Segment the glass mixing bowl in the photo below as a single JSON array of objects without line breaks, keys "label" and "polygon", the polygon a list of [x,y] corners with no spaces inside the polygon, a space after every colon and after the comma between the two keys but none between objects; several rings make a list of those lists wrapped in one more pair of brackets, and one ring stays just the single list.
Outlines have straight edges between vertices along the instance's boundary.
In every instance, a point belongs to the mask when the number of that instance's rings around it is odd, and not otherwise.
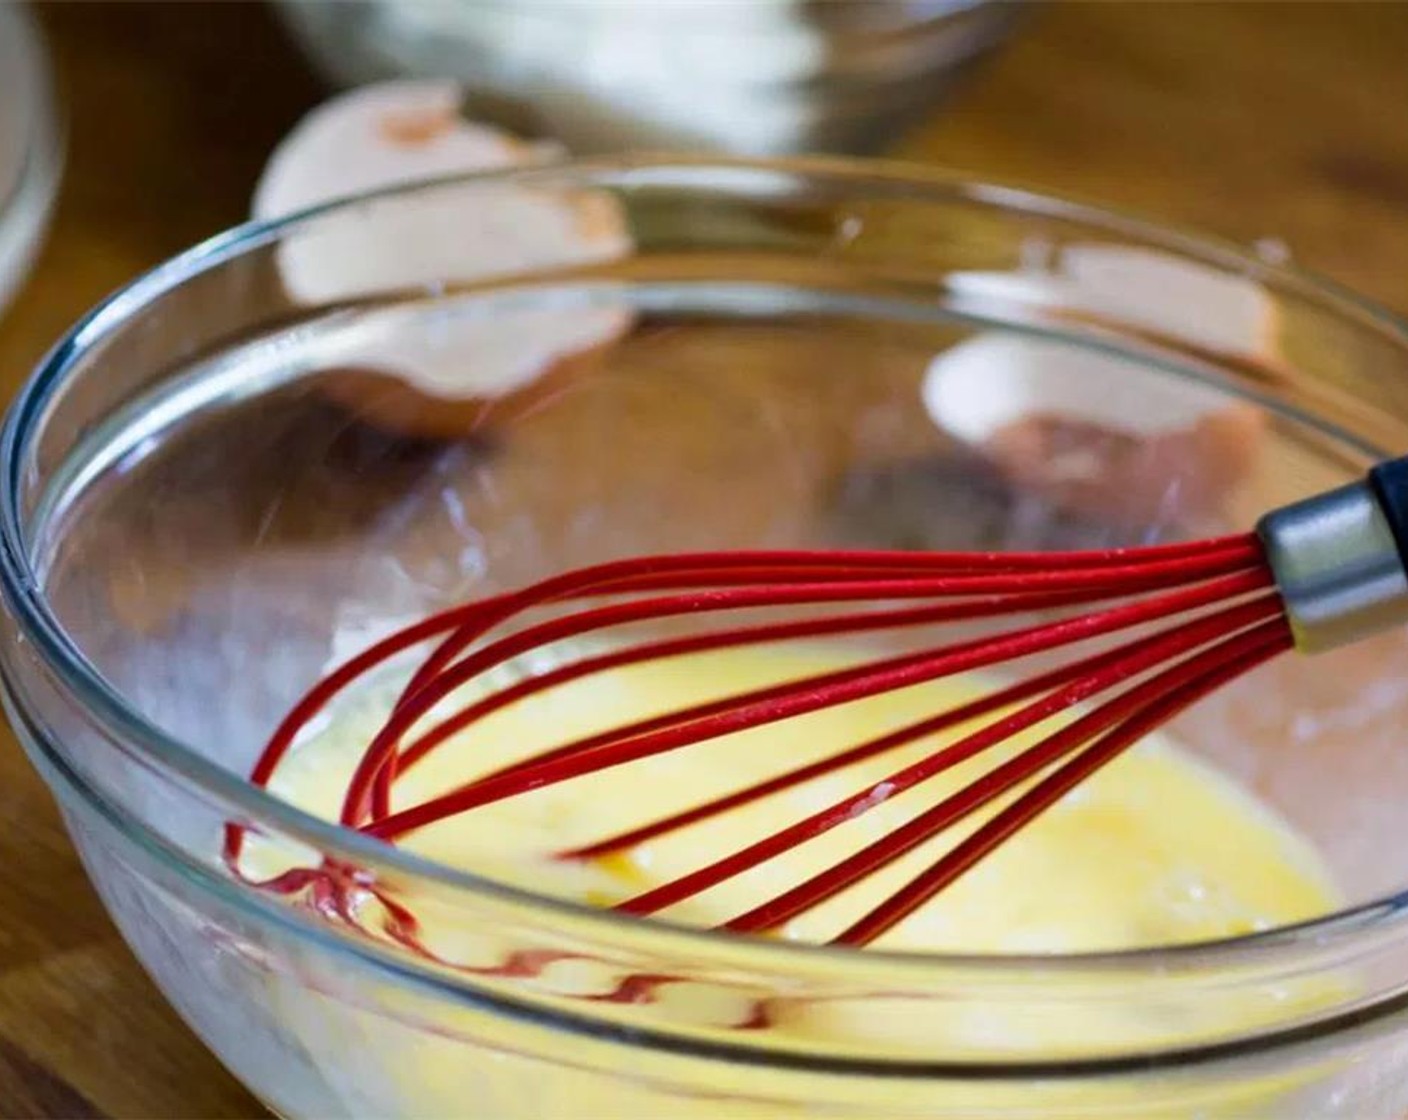
[{"label": "glass mixing bowl", "polygon": [[[1354,477],[1376,457],[1408,446],[1408,336],[1393,318],[1302,274],[1236,251],[1031,193],[888,164],[636,158],[420,184],[224,235],[157,269],[99,307],[56,347],[12,407],[0,446],[5,698],[18,735],[54,791],[91,878],[139,958],[190,1025],[251,1089],[282,1115],[539,1117],[1384,1116],[1408,1109],[1408,849],[1399,841],[1408,788],[1404,635],[1267,666],[1175,723],[1173,735],[1254,789],[1320,848],[1344,888],[1345,908],[1319,921],[1215,943],[1091,955],[971,956],[858,953],[702,933],[542,899],[336,829],[252,787],[242,776],[282,710],[335,659],[393,621],[567,567],[639,551],[858,543],[903,547],[1044,547],[1159,539],[1249,527],[1260,510]],[[483,936],[518,961],[569,955],[591,967],[470,970],[425,959],[390,937],[356,933],[229,875],[219,851],[228,820],[362,869],[389,898]],[[426,378],[448,369],[544,374],[454,432],[427,432],[385,371]],[[607,238],[544,240],[545,214],[589,214]],[[826,1031],[793,1029],[797,1006],[849,1008]],[[668,976],[654,1000],[622,997],[622,975]],[[972,1022],[963,1044],[937,1043],[927,1023]],[[746,1023],[720,1011],[742,1003],[775,1013]],[[1061,1030],[985,1030],[994,1020]]]}]

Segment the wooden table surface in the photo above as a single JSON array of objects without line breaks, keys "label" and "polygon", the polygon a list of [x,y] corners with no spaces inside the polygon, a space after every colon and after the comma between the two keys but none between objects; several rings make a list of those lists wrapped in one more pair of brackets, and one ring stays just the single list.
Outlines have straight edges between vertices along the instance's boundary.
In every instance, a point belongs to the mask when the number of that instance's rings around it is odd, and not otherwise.
[{"label": "wooden table surface", "polygon": [[[1405,311],[1408,301],[1408,3],[1212,4],[1142,2],[1052,5],[1040,11],[1018,40],[899,148],[901,154],[1074,193],[1244,241],[1279,238],[1298,261]],[[44,349],[78,313],[133,274],[242,217],[265,152],[323,91],[263,5],[139,4],[48,4],[40,13],[51,42],[70,126],[68,169],[56,220],[32,278],[0,325],[0,388],[8,398]],[[128,954],[87,884],[43,788],[5,730],[0,762],[0,1117],[258,1117],[262,1111],[179,1022]]]}]

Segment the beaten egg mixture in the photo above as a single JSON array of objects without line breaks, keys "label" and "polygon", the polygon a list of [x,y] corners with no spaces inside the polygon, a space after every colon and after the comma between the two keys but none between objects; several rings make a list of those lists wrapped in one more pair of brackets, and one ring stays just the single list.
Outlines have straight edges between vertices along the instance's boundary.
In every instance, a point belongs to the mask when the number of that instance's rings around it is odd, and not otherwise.
[{"label": "beaten egg mixture", "polygon": [[[1270,810],[1205,763],[1155,734],[1106,767],[998,850],[875,942],[878,949],[934,952],[1056,954],[1147,947],[1227,937],[1309,918],[1336,905],[1335,885],[1313,850]],[[482,808],[409,834],[398,843],[419,854],[532,890],[607,907],[731,852],[861,789],[878,790],[871,809],[815,840],[659,914],[666,921],[704,927],[724,922],[891,830],[1037,738],[1032,732],[901,795],[884,797],[886,777],[974,728],[952,730],[622,852],[582,863],[553,856],[861,742],[986,693],[992,681],[961,677],[911,688],[698,745]],[[722,651],[624,669],[562,686],[500,711],[448,742],[396,782],[394,808],[412,806],[504,764],[604,728],[726,694],[854,664],[856,652],[819,645]],[[648,1090],[555,1067],[551,1078],[438,1032],[421,1033],[321,996],[316,1011],[303,992],[280,1012],[338,1048],[364,1048],[354,1106],[411,1114],[614,1116],[667,1105]],[[1063,1052],[1074,1038],[1232,1031],[1272,1015],[1261,997],[1228,996],[1200,1022],[1153,1023],[1160,1012],[1133,994],[1114,993],[1075,1012],[957,999],[939,1005],[884,996],[778,1005],[771,1014],[777,1036],[820,1046],[863,1043],[886,1053],[961,1054],[998,1046]],[[351,773],[404,681],[393,678],[371,686],[332,710],[292,753],[271,784],[276,794],[335,820]],[[824,943],[908,880],[980,822],[965,822],[770,935]],[[749,995],[703,984],[663,986],[653,1006],[630,1012],[670,1023],[729,1028],[749,1016]],[[479,968],[503,959],[506,947],[491,931],[464,928],[451,912],[428,905],[416,910],[424,944],[442,959]],[[566,960],[547,968],[536,983],[560,993],[606,992],[621,979]],[[1237,1091],[1239,1115],[1274,1106],[1290,1088],[1278,1080],[1245,1085]],[[249,849],[250,869],[272,872],[309,857],[261,840]],[[492,1103],[455,1114],[471,1081]],[[1323,982],[1276,996],[1313,1002],[1329,994]],[[696,1115],[670,1098],[668,1115]]]}]

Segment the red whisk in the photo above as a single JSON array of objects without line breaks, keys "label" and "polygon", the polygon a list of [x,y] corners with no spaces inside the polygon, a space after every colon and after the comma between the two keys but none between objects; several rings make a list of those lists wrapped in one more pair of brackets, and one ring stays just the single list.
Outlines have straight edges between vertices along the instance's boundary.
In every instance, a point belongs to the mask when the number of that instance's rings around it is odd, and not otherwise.
[{"label": "red whisk", "polygon": [[[1155,728],[1215,689],[1283,652],[1330,648],[1408,620],[1408,458],[1375,468],[1365,481],[1273,512],[1251,534],[1185,544],[1070,553],[937,553],[854,551],[700,553],[628,559],[563,574],[524,589],[456,607],[385,638],[324,679],[287,715],[254,768],[252,782],[267,785],[302,729],[343,689],[397,656],[422,648],[426,653],[363,754],[342,801],[341,824],[392,844],[424,827],[507,798],[670,751],[708,748],[709,740],[894,690],[1108,637],[1117,644],[824,758],[558,855],[577,861],[618,852],[948,729],[986,720],[933,752],[752,844],[617,904],[635,916],[654,914],[751,869],[1049,720],[1053,728],[969,785],[950,793],[883,837],[723,924],[736,933],[772,931],[999,800],[1012,799],[905,885],[835,936],[837,944],[866,945],[918,908],[1079,784]],[[1036,613],[1055,620],[1010,626],[989,634],[730,695],[583,737],[474,778],[421,804],[392,809],[396,781],[449,739],[490,714],[574,680],[637,663],[782,640],[850,635]],[[628,624],[758,609],[817,607],[839,608],[610,647],[457,702],[459,690],[533,651]],[[347,917],[351,872],[329,867],[289,872],[261,885],[288,893],[311,891],[315,901]],[[383,897],[391,933],[415,944],[415,919]],[[245,832],[232,824],[226,834],[226,861],[238,873]],[[570,608],[547,621],[525,622],[524,615],[543,607]]]}]

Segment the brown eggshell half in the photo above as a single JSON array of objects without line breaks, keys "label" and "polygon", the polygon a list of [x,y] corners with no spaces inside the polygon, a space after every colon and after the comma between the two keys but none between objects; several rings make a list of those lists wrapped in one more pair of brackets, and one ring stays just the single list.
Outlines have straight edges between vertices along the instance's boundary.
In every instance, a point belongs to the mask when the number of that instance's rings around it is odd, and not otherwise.
[{"label": "brown eggshell half", "polygon": [[1014,483],[1037,492],[1062,507],[1088,515],[1127,524],[1138,521],[1163,524],[1170,519],[1198,521],[1218,516],[1230,494],[1246,482],[1254,467],[1265,426],[1264,414],[1253,406],[1230,402],[1226,408],[1201,418],[1188,427],[1155,434],[1137,434],[1048,414],[1034,414],[997,430],[981,447]]},{"label": "brown eggshell half", "polygon": [[[327,213],[279,247],[279,270],[290,300],[314,306],[399,290],[471,284],[612,261],[629,255],[633,247],[624,207],[608,192],[498,183],[425,193],[407,201],[371,200],[356,211]],[[386,432],[417,439],[452,440],[509,423],[563,390],[568,381],[597,369],[608,347],[631,329],[633,318],[623,303],[610,309],[563,306],[551,324],[538,317],[526,332],[513,314],[505,314],[501,331],[487,318],[448,345],[408,337],[400,353],[373,344],[365,353],[342,354],[331,367],[308,375],[316,390],[361,420]],[[499,130],[462,118],[463,91],[451,81],[396,81],[358,88],[318,107],[296,126],[270,159],[256,195],[255,216],[269,218],[357,192],[449,174],[541,164],[560,153],[553,145],[528,144]]]},{"label": "brown eggshell half", "polygon": [[572,383],[600,368],[613,339],[549,363],[542,373],[522,388],[498,397],[462,396],[450,397],[424,392],[402,374],[384,369],[341,367],[319,372],[311,382],[330,400],[350,413],[358,420],[388,432],[414,438],[437,440],[452,440],[505,429],[569,389]]}]

